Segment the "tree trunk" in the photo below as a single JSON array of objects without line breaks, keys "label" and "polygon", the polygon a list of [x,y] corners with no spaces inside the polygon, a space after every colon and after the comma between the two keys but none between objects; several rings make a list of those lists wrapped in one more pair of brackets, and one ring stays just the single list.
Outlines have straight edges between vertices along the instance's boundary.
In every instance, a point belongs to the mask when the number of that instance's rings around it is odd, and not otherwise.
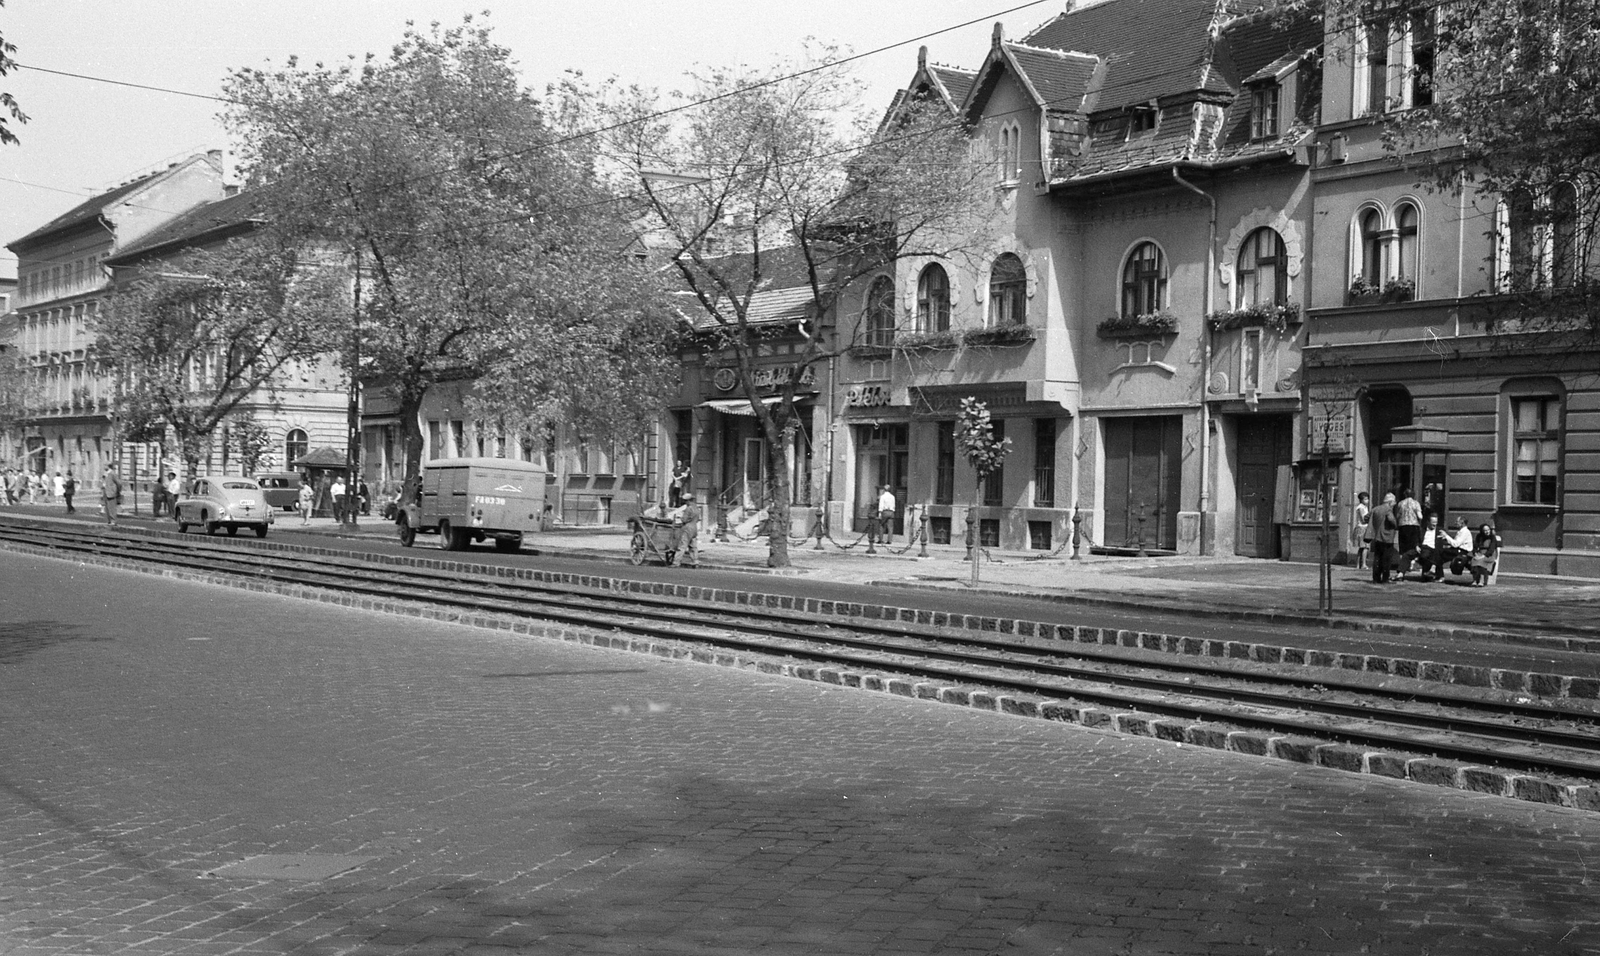
[{"label": "tree trunk", "polygon": [[399,400],[398,413],[404,438],[405,458],[404,481],[420,475],[424,448],[424,439],[419,418],[420,409],[424,392],[413,395],[403,392]]},{"label": "tree trunk", "polygon": [[767,528],[769,539],[768,568],[786,568],[791,566],[788,541],[792,490],[788,467],[787,453],[790,433],[794,424],[792,403],[783,402],[775,409],[756,401],[754,406],[766,440],[763,453],[766,460],[768,477]]}]

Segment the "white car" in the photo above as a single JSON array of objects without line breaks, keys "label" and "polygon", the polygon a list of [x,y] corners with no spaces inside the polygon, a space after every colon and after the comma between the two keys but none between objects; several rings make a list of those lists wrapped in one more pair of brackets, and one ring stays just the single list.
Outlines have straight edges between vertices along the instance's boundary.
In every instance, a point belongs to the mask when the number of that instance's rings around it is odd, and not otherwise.
[{"label": "white car", "polygon": [[241,527],[252,527],[257,537],[265,538],[274,520],[273,510],[267,503],[264,491],[253,478],[223,477],[199,477],[189,484],[188,492],[180,495],[172,510],[180,533],[185,533],[192,524],[203,527],[207,534],[214,534],[218,528],[225,528],[229,535],[236,535]]}]

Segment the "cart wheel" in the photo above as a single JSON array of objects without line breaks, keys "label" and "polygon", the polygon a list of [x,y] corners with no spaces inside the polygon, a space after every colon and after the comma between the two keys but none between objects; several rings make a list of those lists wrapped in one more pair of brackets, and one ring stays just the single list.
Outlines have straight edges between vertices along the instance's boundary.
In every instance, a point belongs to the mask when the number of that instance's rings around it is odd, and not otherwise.
[{"label": "cart wheel", "polygon": [[438,532],[437,545],[440,550],[456,550],[456,539],[449,521],[440,521],[438,528]]},{"label": "cart wheel", "polygon": [[398,522],[399,530],[399,540],[403,547],[409,548],[414,545],[416,537],[416,531],[403,519]]},{"label": "cart wheel", "polygon": [[629,558],[631,564],[635,566],[641,565],[645,560],[646,540],[643,532],[636,531],[631,538]]}]

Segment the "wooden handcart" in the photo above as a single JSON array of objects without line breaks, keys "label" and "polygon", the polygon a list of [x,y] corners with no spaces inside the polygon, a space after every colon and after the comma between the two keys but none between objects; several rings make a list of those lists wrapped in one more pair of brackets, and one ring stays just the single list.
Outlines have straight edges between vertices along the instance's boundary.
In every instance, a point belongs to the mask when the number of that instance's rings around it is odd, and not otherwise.
[{"label": "wooden handcart", "polygon": [[629,559],[634,566],[640,565],[649,557],[660,561],[666,565],[672,565],[676,557],[676,546],[682,523],[676,519],[645,517],[628,518],[631,535]]}]

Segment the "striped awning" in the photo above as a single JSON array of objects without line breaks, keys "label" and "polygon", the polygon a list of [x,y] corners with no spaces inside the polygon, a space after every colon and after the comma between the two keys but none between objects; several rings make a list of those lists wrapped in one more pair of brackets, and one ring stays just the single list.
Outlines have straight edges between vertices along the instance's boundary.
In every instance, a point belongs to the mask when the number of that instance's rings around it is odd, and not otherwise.
[{"label": "striped awning", "polygon": [[[738,415],[754,417],[756,413],[749,400],[742,398],[737,399],[725,399],[709,400],[701,403],[700,407],[710,408],[724,414]],[[779,397],[775,396],[761,399],[763,404],[770,405],[780,401]]]}]

